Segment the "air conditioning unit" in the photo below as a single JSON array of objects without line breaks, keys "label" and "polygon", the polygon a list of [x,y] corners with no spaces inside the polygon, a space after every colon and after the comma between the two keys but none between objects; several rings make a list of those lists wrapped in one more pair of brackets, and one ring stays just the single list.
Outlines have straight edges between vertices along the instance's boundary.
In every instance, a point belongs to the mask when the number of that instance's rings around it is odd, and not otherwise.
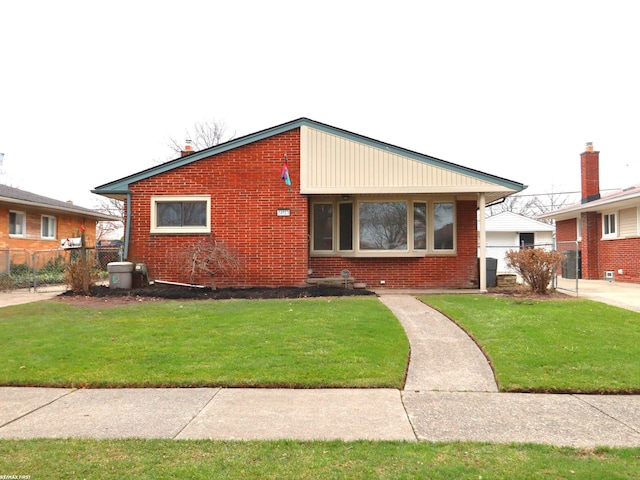
[{"label": "air conditioning unit", "polygon": [[615,279],[614,275],[614,271],[605,271],[604,274],[605,274],[604,276],[605,280],[613,280]]}]

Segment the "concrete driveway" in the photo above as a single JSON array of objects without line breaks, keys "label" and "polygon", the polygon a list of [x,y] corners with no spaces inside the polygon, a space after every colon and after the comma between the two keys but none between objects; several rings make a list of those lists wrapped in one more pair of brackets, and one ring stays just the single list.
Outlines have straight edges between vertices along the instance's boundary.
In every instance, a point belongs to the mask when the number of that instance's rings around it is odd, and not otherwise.
[{"label": "concrete driveway", "polygon": [[577,295],[576,292],[576,279],[568,279],[558,278],[558,289],[564,293],[575,296],[605,303],[611,305],[630,310],[640,312],[640,284],[631,283],[613,282],[602,280],[583,280],[581,279],[577,281]]}]

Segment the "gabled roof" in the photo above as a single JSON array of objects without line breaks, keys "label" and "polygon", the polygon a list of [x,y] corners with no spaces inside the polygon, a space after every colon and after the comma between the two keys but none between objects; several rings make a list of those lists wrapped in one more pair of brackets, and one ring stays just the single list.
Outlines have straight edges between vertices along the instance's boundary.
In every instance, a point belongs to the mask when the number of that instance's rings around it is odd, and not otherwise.
[{"label": "gabled roof", "polygon": [[485,223],[485,230],[488,232],[541,232],[546,231],[551,232],[555,230],[554,226],[522,215],[506,211],[486,218]]},{"label": "gabled roof", "polygon": [[0,203],[14,205],[18,208],[21,207],[35,207],[50,211],[64,213],[91,218],[100,221],[109,221],[118,220],[118,218],[107,215],[97,211],[68,203],[9,186],[0,184]]},{"label": "gabled roof", "polygon": [[[181,157],[97,187],[91,192],[115,198],[122,198],[129,193],[129,185],[134,183],[217,154],[221,153],[298,128],[306,127],[383,151],[388,153],[471,178],[491,186],[492,196],[486,200],[492,201],[522,190],[527,187],[520,183],[452,163],[376,140],[306,118],[301,118],[263,130]],[[468,187],[466,191],[471,192],[473,187]],[[482,189],[472,191],[486,191]]]},{"label": "gabled roof", "polygon": [[640,204],[640,183],[627,188],[606,194],[599,199],[584,203],[579,203],[558,209],[554,211],[543,214],[538,217],[543,219],[552,218],[556,220],[562,220],[576,217],[584,212],[599,212],[631,207],[636,206]]}]

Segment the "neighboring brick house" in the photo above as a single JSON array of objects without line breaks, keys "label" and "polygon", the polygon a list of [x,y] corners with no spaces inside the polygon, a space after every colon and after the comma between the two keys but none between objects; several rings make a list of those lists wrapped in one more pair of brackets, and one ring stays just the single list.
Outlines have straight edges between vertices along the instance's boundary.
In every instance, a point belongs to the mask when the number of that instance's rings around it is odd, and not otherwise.
[{"label": "neighboring brick house", "polygon": [[69,202],[64,202],[5,185],[0,185],[0,249],[4,250],[13,249],[21,249],[32,251],[53,249],[60,248],[62,240],[79,236],[81,228],[84,227],[87,245],[95,245],[97,221],[113,221],[115,218],[87,208],[76,206]]},{"label": "neighboring brick house", "polygon": [[239,270],[216,279],[218,286],[298,286],[324,278],[339,278],[346,268],[354,281],[373,287],[469,288],[478,286],[477,231],[477,209],[525,188],[522,184],[454,164],[304,118],[302,118],[192,153],[187,151],[179,158],[98,187],[92,192],[125,201],[125,257],[131,261],[145,263],[151,279],[208,284],[207,275],[191,275],[185,252],[198,241],[211,237],[234,253],[241,266]]},{"label": "neighboring brick house", "polygon": [[[592,145],[588,142],[586,151],[581,154],[581,172],[582,198],[581,203],[550,212],[539,217],[555,219],[558,249],[571,255],[573,264],[578,263],[581,279],[606,279],[627,282],[640,282],[640,184],[601,196],[599,182],[599,151],[594,151]],[[575,274],[566,276],[575,279]]]}]

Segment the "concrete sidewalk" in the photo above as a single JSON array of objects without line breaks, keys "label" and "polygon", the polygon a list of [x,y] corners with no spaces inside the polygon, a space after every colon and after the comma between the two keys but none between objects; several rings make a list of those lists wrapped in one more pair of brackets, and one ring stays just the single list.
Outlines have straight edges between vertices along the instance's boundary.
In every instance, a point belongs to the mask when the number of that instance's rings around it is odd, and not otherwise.
[{"label": "concrete sidewalk", "polygon": [[476,345],[452,322],[410,296],[392,294],[379,297],[399,318],[409,337],[412,352],[405,390],[383,389],[232,389],[223,388],[165,389],[65,389],[0,387],[0,438],[78,437],[85,438],[119,438],[132,437],[188,439],[292,439],[393,440],[529,442],[578,447],[613,446],[640,446],[640,396],[550,395],[497,393],[491,369]]},{"label": "concrete sidewalk", "polygon": [[326,439],[367,440],[529,442],[588,448],[599,446],[626,447],[640,446],[640,396],[553,395],[513,394],[481,392],[402,392],[391,389],[325,389],[311,390],[199,388],[193,389],[126,389],[84,390],[0,387],[0,438],[125,438],[218,439],[222,440],[275,439],[320,440]]}]

